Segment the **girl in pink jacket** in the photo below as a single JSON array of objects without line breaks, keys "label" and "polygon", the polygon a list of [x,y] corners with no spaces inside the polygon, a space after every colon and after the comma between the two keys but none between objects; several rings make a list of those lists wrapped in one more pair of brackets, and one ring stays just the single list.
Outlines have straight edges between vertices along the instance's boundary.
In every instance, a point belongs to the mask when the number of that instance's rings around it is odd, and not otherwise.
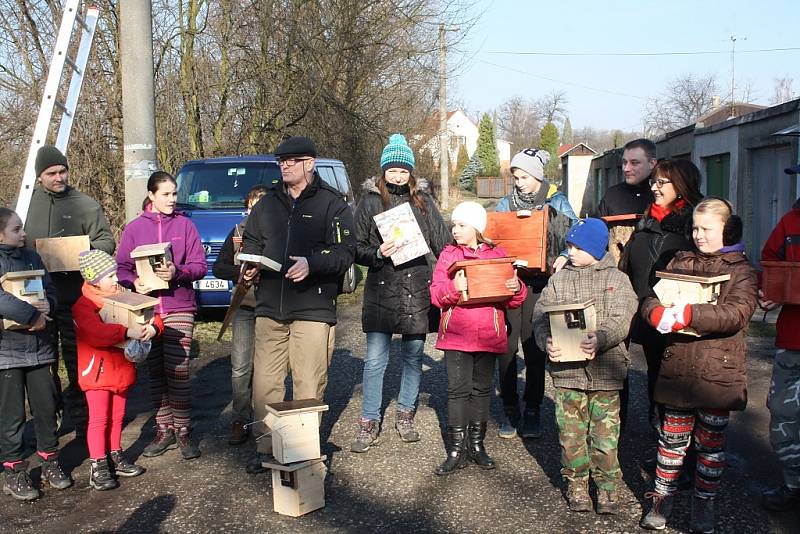
[{"label": "girl in pink jacket", "polygon": [[468,459],[485,469],[495,468],[495,462],[486,452],[484,443],[490,406],[495,357],[507,351],[507,337],[504,308],[518,308],[525,299],[527,292],[526,286],[520,283],[516,275],[505,283],[514,294],[507,302],[478,304],[458,304],[461,292],[467,290],[467,280],[461,271],[452,279],[447,272],[453,263],[462,260],[499,258],[507,255],[502,248],[494,246],[481,235],[486,226],[487,217],[485,209],[477,202],[461,202],[452,212],[454,244],[447,245],[441,253],[436,265],[430,290],[432,303],[442,310],[436,347],[444,351],[448,378],[448,432],[447,459],[434,471],[438,475],[444,475],[466,466]]}]

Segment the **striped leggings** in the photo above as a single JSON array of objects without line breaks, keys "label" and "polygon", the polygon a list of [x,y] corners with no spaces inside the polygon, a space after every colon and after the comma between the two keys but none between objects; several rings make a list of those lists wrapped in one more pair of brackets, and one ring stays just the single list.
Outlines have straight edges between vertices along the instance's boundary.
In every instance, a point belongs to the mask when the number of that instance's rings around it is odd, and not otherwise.
[{"label": "striped leggings", "polygon": [[725,443],[725,430],[729,421],[729,410],[705,409],[682,410],[665,406],[663,422],[660,431],[655,483],[655,491],[663,496],[676,492],[677,483],[687,450],[693,435],[697,457],[697,466],[695,480],[695,496],[708,499],[714,498],[719,485],[725,461],[724,447]]},{"label": "striped leggings", "polygon": [[179,430],[183,428],[190,430],[191,395],[190,384],[189,357],[195,316],[191,313],[174,313],[161,316],[165,327],[163,335],[153,339],[152,348],[148,356],[151,397],[156,413],[156,425]]}]

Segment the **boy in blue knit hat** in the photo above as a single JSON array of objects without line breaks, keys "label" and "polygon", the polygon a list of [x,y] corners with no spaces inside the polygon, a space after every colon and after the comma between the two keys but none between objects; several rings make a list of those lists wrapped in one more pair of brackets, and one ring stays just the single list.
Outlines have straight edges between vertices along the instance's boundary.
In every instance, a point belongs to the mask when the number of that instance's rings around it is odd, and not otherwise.
[{"label": "boy in blue knit hat", "polygon": [[[565,267],[551,277],[533,311],[534,331],[538,346],[548,354],[550,374],[555,388],[556,417],[561,447],[562,475],[568,483],[567,498],[570,510],[578,512],[591,511],[592,505],[588,491],[589,476],[593,479],[597,488],[597,514],[614,514],[618,512],[617,482],[621,477],[617,451],[620,425],[620,394],[630,361],[625,343],[631,321],[637,309],[638,300],[627,276],[617,269],[613,256],[607,252],[608,229],[601,219],[587,218],[576,223],[567,234],[569,260]],[[592,299],[597,317],[595,332],[588,332],[581,344],[582,355],[566,354],[552,342],[549,316],[541,308],[558,303],[583,302]],[[582,356],[586,360],[566,361],[567,357]]]}]

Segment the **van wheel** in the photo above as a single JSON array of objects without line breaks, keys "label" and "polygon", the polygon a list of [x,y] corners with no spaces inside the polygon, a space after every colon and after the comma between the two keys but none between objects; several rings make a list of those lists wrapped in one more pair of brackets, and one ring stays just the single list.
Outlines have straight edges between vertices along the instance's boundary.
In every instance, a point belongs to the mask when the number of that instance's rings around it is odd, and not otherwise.
[{"label": "van wheel", "polygon": [[343,276],[342,285],[341,289],[342,293],[352,293],[356,290],[357,282],[355,265],[351,264],[350,266]]}]

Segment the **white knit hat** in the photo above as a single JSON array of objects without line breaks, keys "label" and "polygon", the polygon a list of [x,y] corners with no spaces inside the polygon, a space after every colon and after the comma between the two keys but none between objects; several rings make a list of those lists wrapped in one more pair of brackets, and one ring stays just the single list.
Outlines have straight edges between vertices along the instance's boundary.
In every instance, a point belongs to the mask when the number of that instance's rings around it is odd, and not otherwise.
[{"label": "white knit hat", "polygon": [[487,214],[485,208],[479,203],[472,201],[465,201],[456,206],[451,215],[451,222],[460,222],[468,224],[473,227],[482,234],[485,230],[487,222]]}]

